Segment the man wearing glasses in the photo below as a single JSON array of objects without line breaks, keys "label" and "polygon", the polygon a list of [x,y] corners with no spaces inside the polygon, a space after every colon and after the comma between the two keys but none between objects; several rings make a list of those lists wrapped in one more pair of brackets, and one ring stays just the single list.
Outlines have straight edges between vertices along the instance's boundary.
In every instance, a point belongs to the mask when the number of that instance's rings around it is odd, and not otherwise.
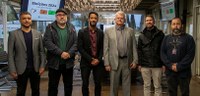
[{"label": "man wearing glasses", "polygon": [[48,96],[57,96],[58,90],[58,86],[61,75],[62,75],[63,79],[64,87],[64,92],[65,96],[71,96],[72,94],[73,73],[74,58],[76,49],[76,38],[77,38],[75,30],[73,25],[67,23],[67,13],[65,9],[58,9],[56,12],[56,20],[51,24],[50,24],[46,27],[46,31],[44,35],[44,45],[47,50],[47,64],[49,72],[48,75],[49,79],[48,88]]}]

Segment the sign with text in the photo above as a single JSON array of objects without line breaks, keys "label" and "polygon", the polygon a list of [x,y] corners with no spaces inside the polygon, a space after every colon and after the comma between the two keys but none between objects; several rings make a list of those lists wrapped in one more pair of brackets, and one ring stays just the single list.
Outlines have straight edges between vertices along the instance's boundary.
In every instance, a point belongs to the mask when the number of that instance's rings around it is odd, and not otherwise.
[{"label": "sign with text", "polygon": [[175,11],[174,2],[168,2],[164,3],[161,3],[162,19],[162,20],[167,21],[165,20],[170,20],[175,17]]},{"label": "sign with text", "polygon": [[26,11],[30,12],[32,16],[32,20],[43,21],[51,21],[55,20],[55,13],[58,8],[63,8],[64,6],[64,0],[23,0],[22,2],[22,6],[21,10],[24,11]]}]

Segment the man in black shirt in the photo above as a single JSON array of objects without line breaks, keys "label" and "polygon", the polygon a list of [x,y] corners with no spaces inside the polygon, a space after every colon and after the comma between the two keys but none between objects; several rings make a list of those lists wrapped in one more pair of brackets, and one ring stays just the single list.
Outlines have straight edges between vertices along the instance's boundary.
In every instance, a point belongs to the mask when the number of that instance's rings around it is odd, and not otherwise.
[{"label": "man in black shirt", "polygon": [[41,76],[45,69],[45,55],[42,41],[42,37],[40,33],[35,30],[31,28],[32,23],[31,14],[27,12],[21,12],[20,14],[20,18],[21,28],[10,33],[8,41],[8,59],[9,71],[11,75],[17,82],[17,96],[25,96],[26,89],[28,78],[30,81],[32,92],[32,96],[39,96],[39,90],[40,74]]}]

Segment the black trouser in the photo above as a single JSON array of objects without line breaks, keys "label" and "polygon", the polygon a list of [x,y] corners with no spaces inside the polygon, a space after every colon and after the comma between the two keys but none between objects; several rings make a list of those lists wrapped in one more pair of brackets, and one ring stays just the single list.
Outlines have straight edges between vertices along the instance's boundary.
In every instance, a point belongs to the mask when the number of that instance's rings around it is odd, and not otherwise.
[{"label": "black trouser", "polygon": [[65,65],[61,65],[60,67],[59,65],[59,70],[57,70],[50,68],[49,69],[48,78],[49,76],[49,82],[48,87],[49,85],[48,90],[48,96],[57,96],[58,92],[58,89],[59,81],[62,74],[63,79],[64,89],[65,96],[72,96],[72,91],[73,75],[73,67],[69,69],[68,68],[67,70]]},{"label": "black trouser", "polygon": [[91,71],[91,69],[93,73],[93,77],[95,86],[95,96],[101,96],[101,83],[104,71],[103,70],[104,67],[100,65],[100,66],[98,65],[96,66],[85,66],[81,67],[82,84],[82,92],[83,96],[89,96],[89,79]]},{"label": "black trouser", "polygon": [[39,92],[40,78],[40,76],[38,72],[34,72],[36,71],[33,69],[26,69],[24,73],[20,75],[18,75],[18,79],[16,80],[17,82],[17,96],[25,96],[26,90],[28,80],[29,78],[30,82],[32,92],[32,96],[39,96],[40,93]]},{"label": "black trouser", "polygon": [[168,81],[166,82],[168,82],[168,86],[169,96],[177,96],[178,94],[177,95],[178,85],[180,87],[181,95],[182,96],[189,96],[189,86],[191,78],[191,76],[185,78],[181,78],[177,75],[170,75],[172,76],[167,76]]}]

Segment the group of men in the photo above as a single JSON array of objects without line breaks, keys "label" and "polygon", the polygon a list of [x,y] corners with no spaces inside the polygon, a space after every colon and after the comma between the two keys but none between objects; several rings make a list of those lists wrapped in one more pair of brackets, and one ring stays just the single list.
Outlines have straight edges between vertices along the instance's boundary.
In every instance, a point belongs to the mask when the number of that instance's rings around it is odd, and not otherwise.
[{"label": "group of men", "polygon": [[[122,11],[118,11],[115,16],[115,24],[113,27],[106,29],[104,34],[101,29],[97,28],[97,24],[99,16],[97,12],[90,12],[88,16],[88,27],[79,30],[78,35],[78,39],[77,37],[74,26],[67,21],[67,17],[68,13],[63,9],[58,9],[56,12],[56,20],[46,27],[46,32],[42,38],[42,35],[31,27],[32,23],[31,14],[27,12],[20,12],[20,18],[21,28],[15,31],[10,33],[8,43],[8,59],[9,71],[11,75],[17,82],[17,96],[25,96],[26,88],[28,80],[30,81],[32,92],[32,96],[39,96],[40,75],[44,74],[46,63],[48,67],[48,96],[57,96],[58,92],[58,86],[61,75],[63,80],[65,96],[72,96],[72,92],[74,57],[76,51],[80,52],[81,56],[80,64],[82,81],[82,92],[83,96],[89,96],[89,79],[91,71],[93,72],[93,77],[95,86],[94,93],[95,96],[101,96],[101,83],[103,76],[104,69],[110,72],[110,96],[118,96],[119,83],[121,79],[122,84],[123,96],[131,96],[131,69],[134,69],[138,67],[142,74],[144,85],[144,96],[150,96],[151,79],[155,89],[155,96],[162,96],[161,80],[162,72],[166,70],[168,81],[169,96],[177,96],[177,86],[180,85],[182,96],[189,96],[189,85],[191,78],[191,64],[194,58],[195,50],[195,44],[192,37],[183,31],[182,26],[181,18],[175,18],[171,20],[171,33],[165,37],[164,33],[155,26],[155,18],[151,15],[147,15],[145,19],[145,29],[141,32],[137,43],[135,35],[135,32],[132,28],[125,26],[125,13]],[[45,54],[45,47],[47,51]]]}]

